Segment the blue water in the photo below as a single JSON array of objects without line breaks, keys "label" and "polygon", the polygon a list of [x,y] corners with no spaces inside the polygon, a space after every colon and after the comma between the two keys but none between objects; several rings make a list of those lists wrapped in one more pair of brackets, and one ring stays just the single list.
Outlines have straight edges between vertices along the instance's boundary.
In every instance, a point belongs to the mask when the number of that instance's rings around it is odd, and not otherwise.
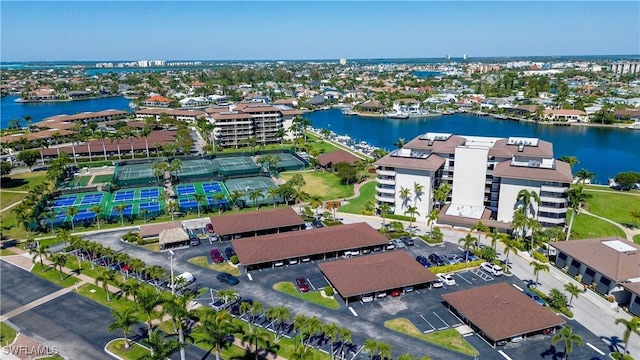
[{"label": "blue water", "polygon": [[461,114],[420,119],[399,120],[353,116],[345,117],[339,109],[312,112],[304,115],[311,120],[313,128],[326,128],[338,134],[346,134],[355,139],[389,150],[394,149],[393,144],[401,137],[408,141],[425,132],[440,132],[464,135],[499,137],[519,136],[534,137],[553,143],[556,158],[563,156],[576,156],[581,163],[575,165],[574,171],[584,168],[597,174],[596,183],[606,183],[608,178],[621,171],[640,171],[640,131],[621,129],[551,126],[547,126]]},{"label": "blue water", "polygon": [[[45,118],[56,115],[70,115],[83,112],[93,112],[111,109],[127,111],[130,111],[129,104],[131,100],[121,97],[115,97],[98,99],[62,102],[24,103],[16,103],[15,100],[19,96],[12,95],[1,98],[0,115],[0,128],[7,128],[10,120],[15,119],[22,120],[24,115],[30,115],[32,118],[31,122],[34,123],[38,122]],[[20,125],[25,126],[24,121]]]},{"label": "blue water", "polygon": [[421,78],[428,78],[432,77],[441,76],[442,74],[441,72],[433,71],[413,71],[412,74],[413,76]]}]

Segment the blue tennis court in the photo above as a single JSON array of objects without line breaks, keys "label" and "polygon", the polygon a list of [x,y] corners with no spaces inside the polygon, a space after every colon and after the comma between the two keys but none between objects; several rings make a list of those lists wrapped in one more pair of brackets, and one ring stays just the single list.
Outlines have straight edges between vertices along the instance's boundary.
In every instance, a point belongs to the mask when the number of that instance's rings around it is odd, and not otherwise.
[{"label": "blue tennis court", "polygon": [[179,206],[182,208],[194,208],[198,206],[198,202],[194,200],[190,199],[181,199],[183,198],[179,199]]},{"label": "blue tennis court", "polygon": [[157,203],[140,203],[139,206],[139,211],[146,210],[153,213],[159,213],[160,209],[160,205]]},{"label": "blue tennis court", "polygon": [[227,200],[226,199],[222,199],[218,201],[217,202],[213,196],[207,196],[207,200],[209,205],[212,206],[221,205],[225,205],[227,204]]},{"label": "blue tennis court", "polygon": [[178,185],[176,188],[177,195],[180,196],[191,195],[196,194],[196,190],[194,185],[190,184],[188,185]]},{"label": "blue tennis court", "polygon": [[[133,204],[127,204],[123,212],[123,216],[129,216],[129,217],[133,215]],[[120,212],[113,207],[112,206],[111,213],[111,217],[120,217]]]},{"label": "blue tennis court", "polygon": [[203,190],[207,193],[211,192],[215,193],[222,192],[222,188],[220,184],[218,183],[203,183],[202,186]]},{"label": "blue tennis court", "polygon": [[56,199],[53,205],[53,207],[66,207],[71,206],[76,202],[77,198],[77,196],[73,196],[69,197],[64,197]]},{"label": "blue tennis court", "polygon": [[140,192],[140,199],[145,199],[158,198],[160,194],[160,193],[159,189],[141,189]]},{"label": "blue tennis court", "polygon": [[90,194],[84,195],[81,201],[80,205],[96,205],[101,203],[103,198],[103,194],[102,193],[99,193],[95,194]]},{"label": "blue tennis court", "polygon": [[96,216],[95,212],[94,212],[89,209],[82,209],[75,215],[74,216],[72,221],[77,222],[89,220],[93,220]]},{"label": "blue tennis court", "polygon": [[133,190],[119,190],[121,191],[117,191],[114,195],[114,202],[133,201],[135,196],[135,191]]}]

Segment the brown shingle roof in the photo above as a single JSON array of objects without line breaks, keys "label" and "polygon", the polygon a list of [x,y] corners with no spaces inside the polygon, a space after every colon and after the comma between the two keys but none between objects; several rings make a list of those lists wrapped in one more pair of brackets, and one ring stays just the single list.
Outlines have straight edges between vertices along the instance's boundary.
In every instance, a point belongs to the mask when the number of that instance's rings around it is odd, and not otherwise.
[{"label": "brown shingle roof", "polygon": [[179,221],[173,221],[173,222],[157,224],[141,225],[139,232],[140,236],[145,237],[153,237],[158,236],[163,230],[172,228],[181,227],[182,223]]},{"label": "brown shingle roof", "polygon": [[272,261],[326,253],[364,247],[388,244],[388,239],[365,223],[351,224],[282,233],[232,240],[232,244],[242,265],[262,264]]},{"label": "brown shingle roof", "polygon": [[362,161],[362,159],[351,153],[341,149],[337,150],[320,155],[317,159],[320,165],[324,167],[331,163],[332,164],[336,164],[341,162],[345,162],[351,165],[353,165],[355,162]]},{"label": "brown shingle roof", "polygon": [[[640,277],[640,247],[634,243],[618,237],[612,237],[608,238],[598,238],[575,241],[554,242],[549,244],[607,277],[618,282]],[[603,242],[616,240],[636,250],[626,251],[618,251],[609,246],[603,244]]]},{"label": "brown shingle roof", "polygon": [[455,292],[442,295],[443,299],[482,331],[490,339],[495,341],[563,325],[566,321],[548,309],[540,305],[507,283],[502,282],[494,284]]},{"label": "brown shingle roof", "polygon": [[517,166],[511,166],[511,162],[508,160],[498,163],[495,167],[493,176],[522,179],[528,179],[546,181],[554,181],[568,183],[573,181],[573,176],[569,164],[555,159],[555,169],[551,169]]},{"label": "brown shingle roof", "polygon": [[53,129],[51,130],[42,130],[37,132],[33,132],[29,134],[17,134],[7,135],[0,138],[0,143],[11,143],[17,141],[21,138],[25,138],[30,141],[41,139],[48,139],[52,137],[56,133],[62,136],[70,135],[76,133],[73,131],[62,129],[59,130]]},{"label": "brown shingle roof", "polygon": [[458,146],[464,145],[466,141],[464,137],[453,135],[447,138],[447,140],[437,140],[433,141],[432,145],[429,145],[430,140],[422,137],[425,135],[420,135],[412,140],[405,144],[404,148],[413,149],[425,150],[429,150],[438,153],[445,153],[452,154],[455,152],[455,148]]},{"label": "brown shingle roof", "polygon": [[394,156],[391,153],[386,155],[382,158],[375,162],[375,166],[381,166],[408,169],[412,169],[436,171],[438,169],[445,163],[445,159],[437,155],[433,154],[429,155],[426,159],[421,158],[417,158]]},{"label": "brown shingle roof", "polygon": [[501,157],[512,157],[513,155],[526,156],[545,157],[549,158],[553,157],[553,144],[549,142],[541,140],[538,141],[538,146],[524,146],[522,152],[518,152],[518,144],[507,145],[508,139],[501,139],[496,141],[493,147],[489,149],[489,155]]},{"label": "brown shingle roof", "polygon": [[282,227],[288,227],[298,225],[304,225],[304,220],[291,208],[277,209],[236,214],[216,216],[211,216],[211,222],[215,230],[216,234],[222,236]]},{"label": "brown shingle roof", "polygon": [[383,291],[431,282],[437,279],[436,275],[413,259],[406,251],[392,251],[383,253],[358,257],[349,259],[327,262],[318,264],[320,269],[340,294],[344,298],[379,291]]}]

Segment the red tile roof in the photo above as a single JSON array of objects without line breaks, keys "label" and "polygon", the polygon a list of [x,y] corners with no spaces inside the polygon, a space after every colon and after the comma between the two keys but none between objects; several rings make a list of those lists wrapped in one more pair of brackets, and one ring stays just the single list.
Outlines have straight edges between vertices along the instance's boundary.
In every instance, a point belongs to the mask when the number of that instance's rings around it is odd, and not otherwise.
[{"label": "red tile roof", "polygon": [[239,214],[235,214],[216,216],[211,216],[211,222],[215,230],[216,234],[223,236],[255,231],[300,225],[304,225],[304,220],[291,208],[278,209],[250,212]]},{"label": "red tile roof", "polygon": [[431,282],[437,279],[436,275],[420,264],[410,255],[406,251],[393,251],[347,259],[321,263],[317,265],[343,298],[364,294],[400,288]]},{"label": "red tile roof", "polygon": [[497,341],[562,325],[567,322],[547,308],[540,305],[507,283],[501,282],[495,284],[459,291],[442,295],[443,299],[476,326],[491,340]]}]

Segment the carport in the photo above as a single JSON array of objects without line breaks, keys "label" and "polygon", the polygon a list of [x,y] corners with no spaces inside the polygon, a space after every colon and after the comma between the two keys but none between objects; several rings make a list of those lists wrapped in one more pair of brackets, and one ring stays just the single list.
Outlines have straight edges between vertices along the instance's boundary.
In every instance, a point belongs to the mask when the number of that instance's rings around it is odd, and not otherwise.
[{"label": "carport", "polygon": [[437,276],[417,262],[406,251],[392,251],[383,253],[323,263],[318,265],[324,275],[345,301],[348,304],[350,298],[365,294],[404,288],[410,286],[420,286],[435,281]]},{"label": "carport", "polygon": [[526,336],[532,334],[541,333],[545,330],[551,330],[555,332],[556,328],[567,322],[547,308],[540,305],[507,283],[497,283],[495,284],[455,292],[442,295],[450,309],[454,310],[463,321],[469,325],[490,343],[494,348],[499,341],[508,340],[516,336]]},{"label": "carport", "polygon": [[162,230],[159,235],[160,250],[163,251],[182,246],[188,246],[189,242],[189,236],[185,230],[181,227],[175,227],[168,229]]},{"label": "carport", "polygon": [[262,211],[237,214],[211,216],[211,221],[215,234],[222,240],[227,240],[271,234],[275,234],[304,229],[305,225],[305,221],[291,208],[282,208]]},{"label": "carport", "polygon": [[389,240],[366,223],[355,223],[336,226],[311,229],[232,240],[232,245],[242,266],[248,271],[265,267],[270,267],[274,261],[290,259],[299,259],[303,257],[325,258],[338,256],[346,250],[371,248],[388,244]]}]

